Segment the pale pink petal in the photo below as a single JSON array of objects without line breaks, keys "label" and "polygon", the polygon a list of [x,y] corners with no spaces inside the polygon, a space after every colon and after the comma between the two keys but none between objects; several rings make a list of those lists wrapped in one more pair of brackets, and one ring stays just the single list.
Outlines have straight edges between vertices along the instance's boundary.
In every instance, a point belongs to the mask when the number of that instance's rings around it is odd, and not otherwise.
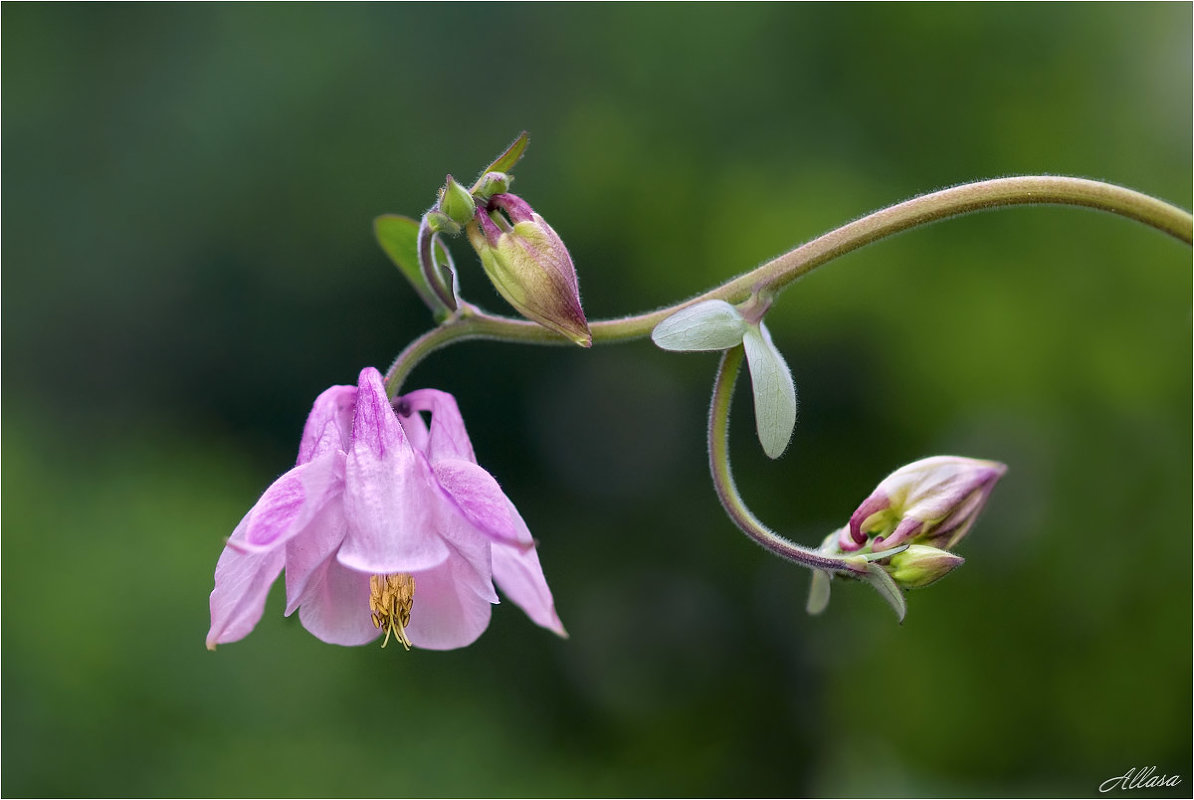
[{"label": "pale pink petal", "polygon": [[347,459],[344,499],[348,533],[338,556],[340,563],[365,574],[409,573],[432,568],[449,557],[449,549],[435,533],[433,517],[441,496],[424,458],[412,449],[388,400],[377,369],[367,368],[361,374],[354,419],[352,448]]},{"label": "pale pink petal", "polygon": [[440,459],[461,459],[476,463],[476,458],[455,398],[449,393],[431,389],[422,389],[407,394],[403,398],[414,411],[429,411],[432,415],[429,440],[426,452],[429,459],[434,463]]},{"label": "pale pink petal", "polygon": [[298,615],[304,627],[322,641],[332,644],[352,646],[365,644],[379,637],[380,631],[373,625],[370,608],[369,576],[343,567],[334,557],[330,557],[316,570],[323,575],[313,576]]},{"label": "pale pink petal", "polygon": [[404,416],[399,414],[400,421],[411,445],[418,452],[426,454],[428,448],[429,434],[427,425],[422,414],[411,409],[409,415]]},{"label": "pale pink petal", "polygon": [[326,505],[321,513],[307,528],[303,535],[292,538],[286,544],[285,578],[287,593],[287,607],[285,612],[288,617],[303,603],[307,601],[310,593],[318,590],[318,584],[323,575],[323,568],[328,560],[333,558],[345,537],[347,525],[344,516],[342,502],[333,502]]},{"label": "pale pink petal", "polygon": [[344,457],[336,452],[328,452],[312,461],[295,467],[275,481],[266,491],[246,516],[244,529],[230,539],[231,546],[249,552],[257,552],[275,548],[302,532],[329,502],[338,501],[342,491],[344,467]]},{"label": "pale pink petal", "polygon": [[477,639],[488,626],[491,615],[491,602],[479,594],[474,587],[476,576],[474,568],[463,558],[453,557],[434,569],[414,573],[415,588],[410,623],[406,630],[411,643],[424,649],[445,650],[467,646]]},{"label": "pale pink petal", "polygon": [[[218,561],[215,573],[215,586],[210,597],[211,626],[206,641],[208,649],[214,649],[216,645],[236,641],[247,635],[261,618],[270,588],[283,568],[285,554],[281,548],[257,553],[239,552],[230,546],[225,548]],[[243,528],[239,528],[234,535],[243,534]]]},{"label": "pale pink petal", "polygon": [[490,603],[498,603],[498,598],[493,585],[491,540],[475,528],[452,506],[446,503],[439,509],[436,530],[450,547],[452,554],[450,558],[471,569],[466,572],[463,568],[456,570],[457,579],[480,597]]},{"label": "pale pink petal", "polygon": [[354,406],[357,390],[355,386],[336,385],[329,388],[319,395],[306,422],[302,436],[297,463],[303,464],[332,449],[347,451],[350,445]]},{"label": "pale pink petal", "polygon": [[451,502],[472,525],[494,540],[527,549],[533,546],[533,538],[513,505],[490,474],[474,463],[458,459],[443,459],[433,463],[434,476]]},{"label": "pale pink petal", "polygon": [[567,634],[556,612],[552,595],[545,578],[535,549],[524,550],[502,545],[493,545],[492,558],[494,578],[502,592],[517,605],[537,624],[566,638]]}]

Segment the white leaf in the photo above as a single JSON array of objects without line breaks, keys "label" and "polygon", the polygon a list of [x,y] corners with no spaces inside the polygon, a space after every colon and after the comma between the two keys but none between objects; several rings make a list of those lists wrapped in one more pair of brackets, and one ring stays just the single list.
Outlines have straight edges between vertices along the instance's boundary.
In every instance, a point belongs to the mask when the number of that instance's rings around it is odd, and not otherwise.
[{"label": "white leaf", "polygon": [[898,619],[902,623],[906,613],[906,604],[903,594],[894,580],[878,563],[869,563],[869,573],[862,577],[875,587],[897,614]]},{"label": "white leaf", "polygon": [[811,615],[817,615],[823,612],[827,606],[830,598],[830,581],[832,576],[828,571],[819,570],[813,570],[808,600],[806,606],[807,612]]},{"label": "white leaf", "polygon": [[758,436],[766,455],[773,459],[778,458],[786,448],[795,425],[797,410],[797,395],[791,372],[783,358],[774,345],[765,325],[761,321],[757,327],[749,327],[743,339],[752,382]]},{"label": "white leaf", "polygon": [[740,313],[730,304],[721,300],[708,300],[682,309],[658,324],[652,332],[652,340],[662,349],[674,351],[712,351],[729,349],[740,343],[748,326]]}]

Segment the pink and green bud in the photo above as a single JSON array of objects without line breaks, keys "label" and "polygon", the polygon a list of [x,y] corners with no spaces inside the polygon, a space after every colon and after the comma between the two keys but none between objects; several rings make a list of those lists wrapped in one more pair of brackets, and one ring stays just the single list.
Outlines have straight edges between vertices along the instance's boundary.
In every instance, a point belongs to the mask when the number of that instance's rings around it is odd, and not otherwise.
[{"label": "pink and green bud", "polygon": [[478,208],[475,218],[466,228],[470,242],[478,254],[485,270],[498,292],[516,309],[526,317],[584,347],[591,347],[592,339],[580,301],[576,273],[570,256],[560,237],[524,200],[512,194],[497,194],[489,199],[488,208]]},{"label": "pink and green bud", "polygon": [[872,494],[860,505],[839,537],[839,546],[843,552],[857,552],[868,545],[871,552],[878,552],[906,544],[923,544],[942,550],[951,549],[968,531],[986,502],[995,484],[1007,469],[1002,463],[958,457],[932,457],[901,467],[883,480]]},{"label": "pink and green bud", "polygon": [[926,545],[914,544],[892,556],[887,566],[888,573],[900,587],[906,589],[923,587],[935,582],[965,562],[963,558],[947,551]]}]

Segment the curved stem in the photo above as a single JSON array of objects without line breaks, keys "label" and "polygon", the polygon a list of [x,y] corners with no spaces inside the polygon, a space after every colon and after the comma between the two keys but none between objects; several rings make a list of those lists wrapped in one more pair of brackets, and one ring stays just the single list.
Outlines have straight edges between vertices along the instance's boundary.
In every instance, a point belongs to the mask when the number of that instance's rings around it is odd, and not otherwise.
[{"label": "curved stem", "polygon": [[725,352],[720,363],[715,383],[708,424],[708,441],[710,468],[717,495],[728,516],[748,537],[769,551],[785,559],[810,568],[849,573],[858,577],[868,574],[868,565],[861,559],[848,560],[827,556],[815,550],[798,545],[770,530],[751,511],[740,496],[732,476],[728,448],[729,413],[734,387],[744,353],[743,347],[739,345]]},{"label": "curved stem", "polygon": [[1023,205],[1070,205],[1097,209],[1136,220],[1190,244],[1194,236],[1194,218],[1184,210],[1147,195],[1119,186],[1081,178],[1045,176],[1019,176],[964,184],[917,197],[873,213],[828,232],[708,292],[671,307],[621,319],[589,323],[594,343],[620,341],[646,335],[661,321],[684,306],[715,298],[734,303],[743,301],[758,287],[776,293],[817,267],[847,253],[884,238],[919,226],[989,208]]},{"label": "curved stem", "polygon": [[[879,240],[919,226],[984,209],[1020,205],[1065,205],[1092,208],[1139,221],[1189,244],[1194,238],[1194,218],[1185,210],[1124,187],[1080,178],[1045,176],[1020,176],[970,183],[919,196],[868,215],[829,232],[703,294],[652,312],[617,319],[592,321],[589,326],[594,343],[617,343],[647,336],[659,322],[686,306],[712,298],[738,303],[760,288],[775,294],[799,278],[835,258]],[[452,341],[479,338],[547,344],[571,344],[567,340],[528,321],[487,314],[462,302],[459,312],[439,327],[411,343],[397,358],[387,374],[386,387],[394,395],[410,371],[425,355]]]}]

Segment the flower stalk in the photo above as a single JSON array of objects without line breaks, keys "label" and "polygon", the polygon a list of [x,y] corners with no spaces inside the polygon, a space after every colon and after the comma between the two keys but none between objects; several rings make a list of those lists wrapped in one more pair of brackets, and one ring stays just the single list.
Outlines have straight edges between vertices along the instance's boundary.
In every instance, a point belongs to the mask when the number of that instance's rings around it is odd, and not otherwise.
[{"label": "flower stalk", "polygon": [[715,382],[708,423],[708,444],[711,473],[717,495],[724,509],[731,519],[748,538],[781,558],[811,568],[861,577],[869,573],[866,559],[830,556],[794,543],[767,528],[745,504],[732,477],[728,446],[729,414],[734,386],[744,354],[743,346],[739,345],[726,351],[721,360]]},{"label": "flower stalk", "polygon": [[[871,243],[914,228],[985,209],[1030,205],[1052,205],[1086,207],[1138,221],[1188,244],[1194,241],[1194,217],[1179,207],[1124,187],[1082,178],[1051,176],[1017,176],[964,184],[913,198],[863,217],[820,236],[701,295],[655,311],[620,318],[588,322],[593,344],[618,343],[645,337],[665,319],[687,306],[712,299],[738,304],[759,290],[775,295],[795,281],[820,266]],[[396,396],[409,372],[429,353],[449,343],[471,339],[495,339],[512,342],[563,345],[569,340],[532,322],[491,314],[461,302],[455,312],[434,330],[416,340],[399,355],[385,375],[389,395]]]}]

